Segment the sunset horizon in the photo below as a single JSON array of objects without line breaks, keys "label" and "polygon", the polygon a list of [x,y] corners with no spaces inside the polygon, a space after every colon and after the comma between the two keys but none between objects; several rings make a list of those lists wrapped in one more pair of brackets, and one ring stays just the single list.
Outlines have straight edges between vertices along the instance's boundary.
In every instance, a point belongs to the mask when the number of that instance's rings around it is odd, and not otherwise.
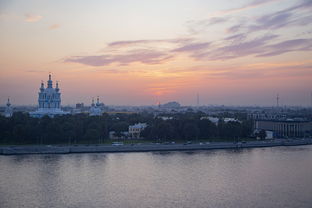
[{"label": "sunset horizon", "polygon": [[276,95],[279,95],[281,106],[296,106],[311,107],[312,91],[312,35],[311,19],[312,2],[308,0],[291,1],[287,0],[243,0],[232,2],[222,0],[217,3],[212,1],[124,1],[91,1],[87,3],[80,1],[64,1],[60,2],[48,1],[10,1],[2,0],[0,4],[1,49],[0,72],[0,105],[4,105],[9,96],[13,105],[36,105],[41,80],[46,84],[50,72],[54,83],[58,80],[62,96],[62,105],[74,105],[82,102],[90,106],[92,98],[99,96],[104,105],[154,105],[174,101],[186,105],[196,105],[197,93],[200,98],[200,105],[258,106],[276,106]]}]

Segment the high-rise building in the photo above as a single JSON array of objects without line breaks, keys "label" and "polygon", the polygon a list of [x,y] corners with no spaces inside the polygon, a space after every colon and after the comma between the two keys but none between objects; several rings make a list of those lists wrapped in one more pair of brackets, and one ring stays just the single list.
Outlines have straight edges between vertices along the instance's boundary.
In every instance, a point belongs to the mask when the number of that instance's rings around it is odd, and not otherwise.
[{"label": "high-rise building", "polygon": [[59,87],[57,81],[54,89],[53,86],[53,82],[51,78],[51,74],[49,74],[49,79],[47,82],[47,86],[45,89],[43,81],[41,84],[41,87],[39,88],[38,99],[38,106],[39,104],[37,111],[33,112],[30,113],[31,116],[36,117],[41,117],[45,115],[47,115],[51,117],[53,117],[56,115],[61,115],[68,114],[68,112],[65,112],[61,110],[61,95]]}]

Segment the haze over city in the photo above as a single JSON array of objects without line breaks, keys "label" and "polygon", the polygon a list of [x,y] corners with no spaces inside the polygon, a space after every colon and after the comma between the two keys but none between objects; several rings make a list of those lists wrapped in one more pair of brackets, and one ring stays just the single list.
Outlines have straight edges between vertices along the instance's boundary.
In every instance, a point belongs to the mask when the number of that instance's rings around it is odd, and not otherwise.
[{"label": "haze over city", "polygon": [[110,0],[106,1],[61,1],[31,0],[27,1],[0,0],[0,57],[0,104],[4,105],[9,96],[13,105],[36,104],[41,80],[46,81],[50,71],[54,80],[58,80],[61,88],[63,105],[81,103],[90,104],[92,97],[99,96],[104,103],[110,105],[154,105],[159,101],[163,103],[175,100],[184,105],[195,105],[197,92],[200,96],[200,105],[214,104],[223,105],[275,105],[277,93],[280,95],[280,105],[311,105],[312,77],[312,14],[312,0],[270,0],[208,1],[194,0],[190,1],[172,0],[145,1],[141,0],[131,1]]}]

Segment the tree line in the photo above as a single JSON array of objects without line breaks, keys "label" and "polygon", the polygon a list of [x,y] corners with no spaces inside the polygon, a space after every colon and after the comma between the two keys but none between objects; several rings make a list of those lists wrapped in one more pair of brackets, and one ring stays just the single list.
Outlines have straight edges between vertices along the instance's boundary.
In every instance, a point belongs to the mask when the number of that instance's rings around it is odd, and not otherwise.
[{"label": "tree line", "polygon": [[109,132],[114,131],[118,134],[128,130],[128,126],[139,122],[149,124],[140,135],[144,138],[153,141],[199,140],[202,139],[215,139],[219,138],[231,140],[236,140],[240,138],[246,138],[250,136],[252,131],[252,122],[244,118],[241,122],[229,122],[225,123],[221,118],[217,125],[208,120],[199,118],[206,115],[203,113],[189,113],[170,115],[173,119],[164,120],[149,113],[121,114],[116,114],[110,115],[105,113],[100,116],[91,116],[83,114],[56,116],[52,118],[47,116],[40,118],[36,118],[30,117],[28,113],[19,112],[15,112],[12,117],[8,118],[0,115],[0,144],[74,144],[87,143],[91,144],[104,143],[109,141]]}]

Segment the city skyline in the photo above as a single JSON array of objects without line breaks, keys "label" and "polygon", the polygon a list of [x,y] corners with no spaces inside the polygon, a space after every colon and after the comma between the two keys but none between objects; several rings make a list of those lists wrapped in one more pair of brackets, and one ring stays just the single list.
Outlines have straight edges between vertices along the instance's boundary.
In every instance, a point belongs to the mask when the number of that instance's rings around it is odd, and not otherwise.
[{"label": "city skyline", "polygon": [[307,0],[255,0],[251,1],[243,0],[232,2],[222,0],[217,3],[212,1],[103,1],[91,1],[86,4],[82,1],[64,1],[60,2],[50,1],[5,1],[0,1],[0,26],[3,30],[0,34],[1,47],[0,52],[0,103],[4,106],[9,96],[13,105],[36,105],[41,81],[46,79],[50,71],[54,81],[58,80],[61,88],[63,105],[72,105],[79,102],[91,103],[92,97],[100,96],[102,101],[108,105],[155,105],[159,102],[177,101],[184,105],[197,105],[200,95],[200,105],[246,105],[275,106],[278,93],[280,106],[288,105],[311,106],[312,76],[312,26],[312,2]]}]

